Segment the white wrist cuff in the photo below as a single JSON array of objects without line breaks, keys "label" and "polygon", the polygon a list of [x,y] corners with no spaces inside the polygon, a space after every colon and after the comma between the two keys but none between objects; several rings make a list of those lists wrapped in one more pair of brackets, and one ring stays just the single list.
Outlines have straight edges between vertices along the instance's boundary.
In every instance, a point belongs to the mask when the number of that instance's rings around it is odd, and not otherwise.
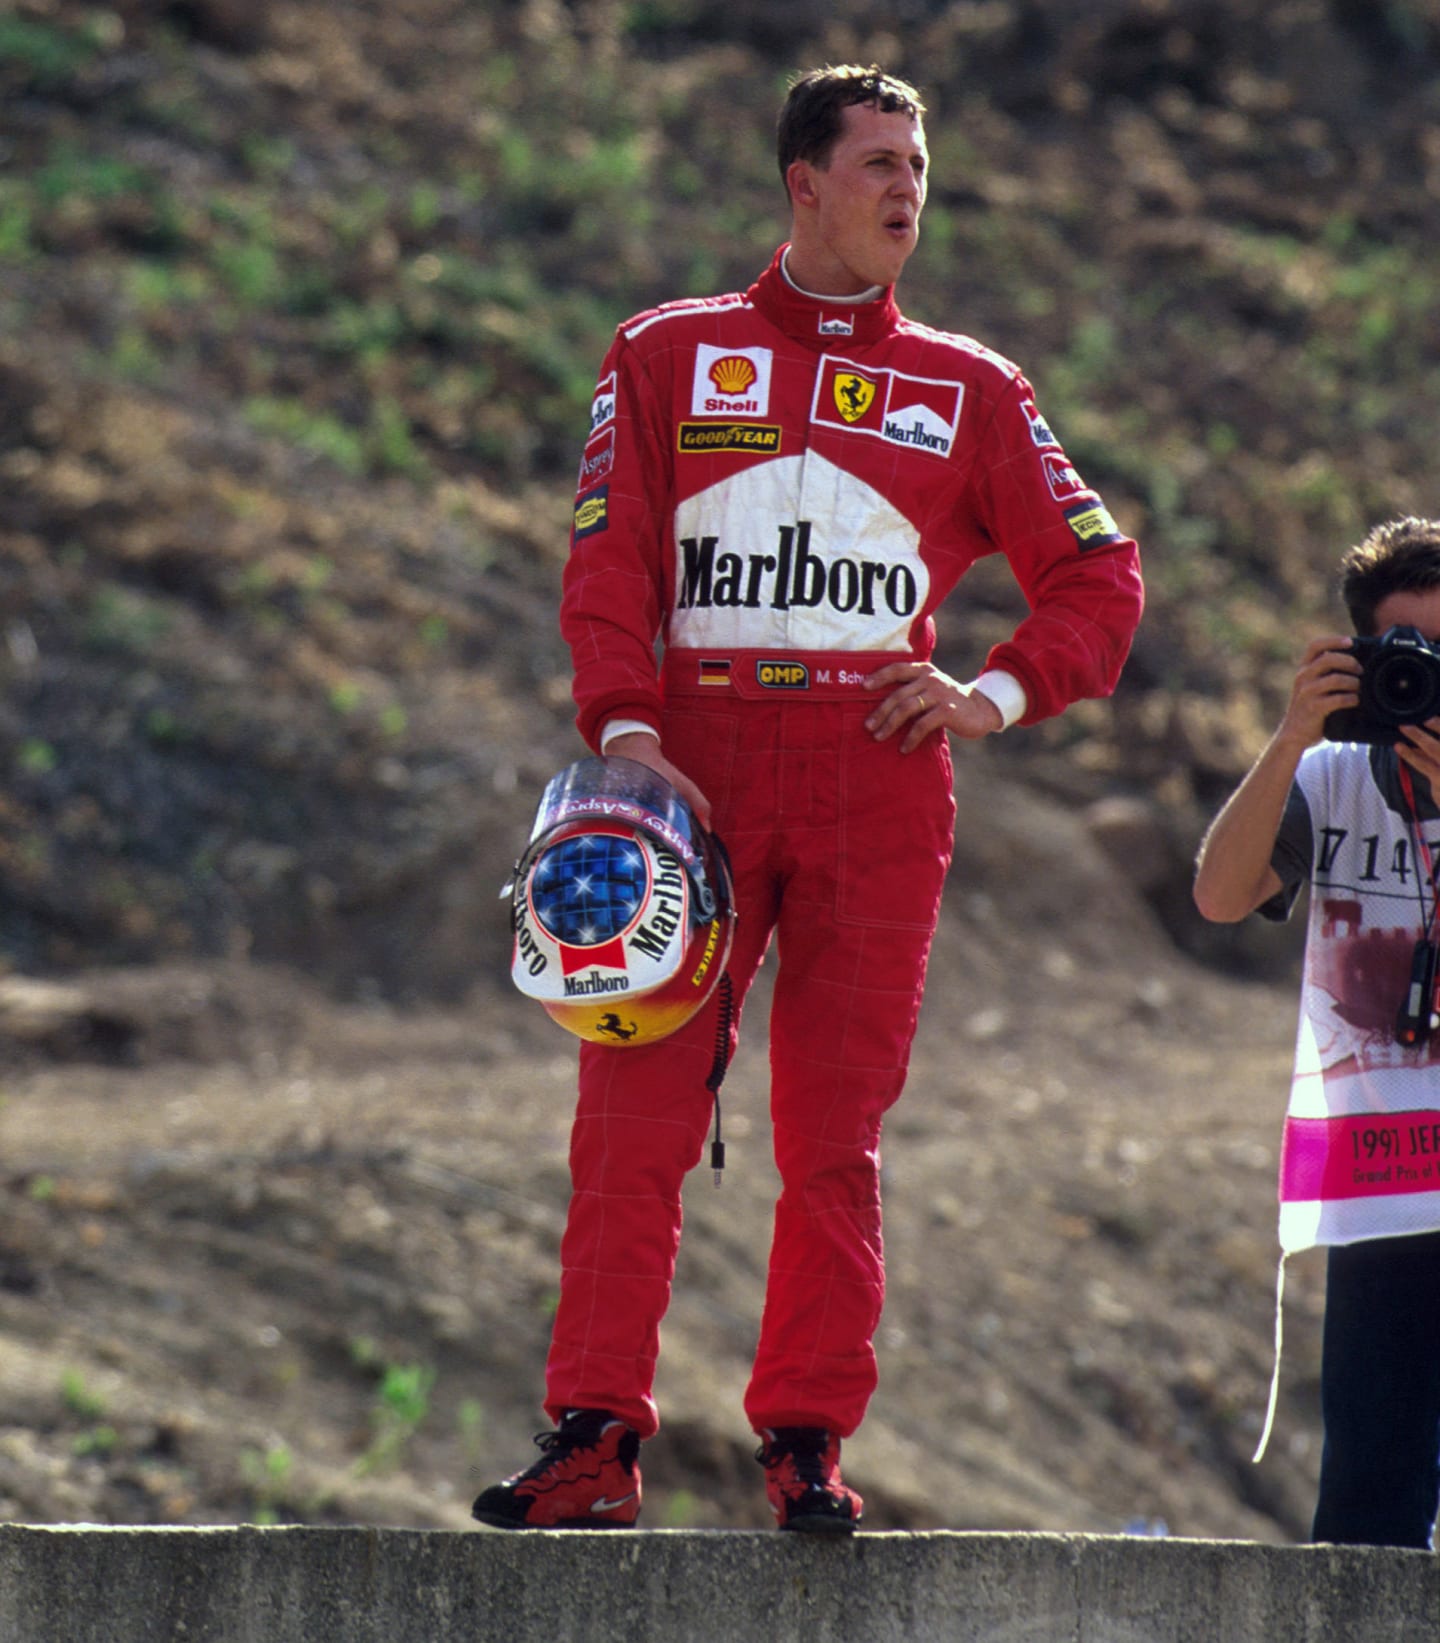
[{"label": "white wrist cuff", "polygon": [[603,755],[609,743],[623,735],[641,733],[654,737],[658,743],[659,737],[653,726],[643,721],[616,719],[607,721],[600,734],[600,750]]},{"label": "white wrist cuff", "polygon": [[1002,729],[1007,728],[1023,717],[1028,707],[1028,701],[1024,687],[1013,675],[998,669],[990,669],[982,673],[967,689],[977,690],[995,705],[1002,717]]}]

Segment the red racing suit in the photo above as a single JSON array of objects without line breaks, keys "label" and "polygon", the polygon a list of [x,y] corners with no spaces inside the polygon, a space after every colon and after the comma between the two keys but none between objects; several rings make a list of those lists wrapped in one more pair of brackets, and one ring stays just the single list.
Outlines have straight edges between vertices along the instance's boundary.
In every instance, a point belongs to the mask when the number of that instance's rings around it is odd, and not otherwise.
[{"label": "red racing suit", "polygon": [[954,829],[948,738],[933,733],[908,757],[862,728],[879,699],[860,682],[885,662],[930,658],[934,612],[976,558],[1004,551],[1031,612],[986,661],[1024,686],[1027,724],[1114,688],[1142,607],[1138,552],[1067,460],[1018,368],[973,341],[907,321],[889,288],[867,303],[814,300],[788,284],[781,252],[748,292],[668,304],[623,323],[602,366],[580,473],[560,622],[573,657],[579,729],[593,747],[607,721],[634,720],[656,729],[665,754],[705,791],[732,861],[739,914],[729,968],[736,1010],[726,1023],[709,1006],[675,1036],[642,1048],[582,1044],[561,1289],[547,1369],[546,1411],[607,1407],[648,1437],[659,1425],[651,1387],[680,1233],[682,1176],[700,1160],[709,1128],[716,1030],[738,1036],[739,1007],[774,934],[780,951],[771,1014],[771,1115],[780,1183],[760,1339],[745,1404],[752,1426],[821,1425],[844,1438],[858,1426],[877,1380],[872,1342],[884,1295],[879,1188],[880,1123],[903,1085]]}]

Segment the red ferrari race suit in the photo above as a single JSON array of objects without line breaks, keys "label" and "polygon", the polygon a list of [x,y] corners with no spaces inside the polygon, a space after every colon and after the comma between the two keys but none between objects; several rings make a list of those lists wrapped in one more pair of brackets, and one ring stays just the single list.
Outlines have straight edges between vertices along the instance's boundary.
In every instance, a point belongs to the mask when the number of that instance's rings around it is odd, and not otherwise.
[{"label": "red ferrari race suit", "polygon": [[740,1006],[773,933],[780,949],[771,1016],[771,1117],[780,1181],[760,1339],[744,1407],[753,1427],[822,1426],[844,1438],[858,1426],[877,1381],[872,1341],[884,1297],[878,1155],[882,1118],[903,1085],[953,834],[954,807],[948,738],[933,733],[909,756],[862,728],[881,696],[863,691],[863,677],[890,661],[929,659],[935,642],[932,614],[978,557],[1004,551],[1032,612],[986,662],[1023,686],[1026,724],[1113,689],[1142,607],[1137,551],[1067,460],[1018,368],[976,343],[907,321],[888,288],[867,302],[807,298],[787,281],[782,251],[748,292],[669,304],[623,323],[603,364],[582,464],[560,621],[573,658],[580,731],[596,748],[606,722],[635,721],[658,731],[664,753],[712,800],[714,829],[730,851],[739,915],[729,968],[736,1010],[727,1022],[711,1004],[675,1036],[644,1048],[582,1044],[560,1300],[547,1367],[546,1411],[606,1407],[647,1437],[659,1426],[651,1388],[681,1227],[681,1178],[701,1159],[713,1106],[707,1087],[719,1032],[735,1043]]}]

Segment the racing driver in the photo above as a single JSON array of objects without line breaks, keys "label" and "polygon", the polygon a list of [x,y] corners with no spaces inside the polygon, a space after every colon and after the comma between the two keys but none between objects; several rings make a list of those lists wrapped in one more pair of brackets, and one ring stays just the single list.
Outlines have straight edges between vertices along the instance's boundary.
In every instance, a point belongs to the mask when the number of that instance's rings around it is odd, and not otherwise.
[{"label": "racing driver", "polygon": [[[778,159],[791,206],[791,237],[748,291],[667,304],[623,322],[603,363],[581,465],[560,619],[574,665],[579,730],[592,748],[648,765],[672,784],[729,850],[738,916],[730,963],[733,1009],[717,1000],[664,1042],[630,1048],[582,1043],[560,1295],[548,1357],[540,1459],[475,1500],[477,1519],[501,1527],[632,1526],[641,1506],[639,1446],[659,1429],[652,1382],[681,1227],[681,1179],[701,1159],[714,1099],[707,1085],[718,1030],[734,1046],[741,1004],[773,934],[779,939],[770,1033],[772,1142],[781,1179],[759,1342],[744,1403],[778,1527],[848,1533],[861,1519],[861,1498],[840,1479],[839,1444],[860,1425],[878,1378],[872,1343],[884,1297],[878,1150],[883,1116],[901,1092],[952,843],[954,808],[948,735],[973,741],[1113,690],[1143,606],[1137,549],[1067,459],[1019,369],[975,341],[905,319],[892,289],[915,247],[928,183],[923,104],[914,88],[873,66],[815,69],[794,81],[778,122]],[[1004,552],[1030,611],[969,684],[933,665],[934,613],[976,559]]]}]

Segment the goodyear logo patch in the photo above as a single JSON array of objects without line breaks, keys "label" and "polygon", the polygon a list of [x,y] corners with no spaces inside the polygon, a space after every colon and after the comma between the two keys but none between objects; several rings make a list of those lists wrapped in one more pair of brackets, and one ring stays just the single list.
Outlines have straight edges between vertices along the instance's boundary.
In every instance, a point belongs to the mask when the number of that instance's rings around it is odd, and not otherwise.
[{"label": "goodyear logo patch", "polygon": [[1077,540],[1081,551],[1101,545],[1107,545],[1122,540],[1122,535],[1109,512],[1101,502],[1093,501],[1065,510],[1065,517]]},{"label": "goodyear logo patch", "polygon": [[762,687],[780,690],[804,690],[809,688],[809,670],[807,665],[794,660],[759,660],[756,664],[756,680]]},{"label": "goodyear logo patch", "polygon": [[705,454],[717,452],[744,452],[769,455],[778,454],[782,443],[782,430],[779,425],[759,424],[681,422],[678,431],[678,451],[687,454]]},{"label": "goodyear logo patch", "polygon": [[577,498],[574,515],[574,537],[578,539],[608,529],[608,484]]}]

